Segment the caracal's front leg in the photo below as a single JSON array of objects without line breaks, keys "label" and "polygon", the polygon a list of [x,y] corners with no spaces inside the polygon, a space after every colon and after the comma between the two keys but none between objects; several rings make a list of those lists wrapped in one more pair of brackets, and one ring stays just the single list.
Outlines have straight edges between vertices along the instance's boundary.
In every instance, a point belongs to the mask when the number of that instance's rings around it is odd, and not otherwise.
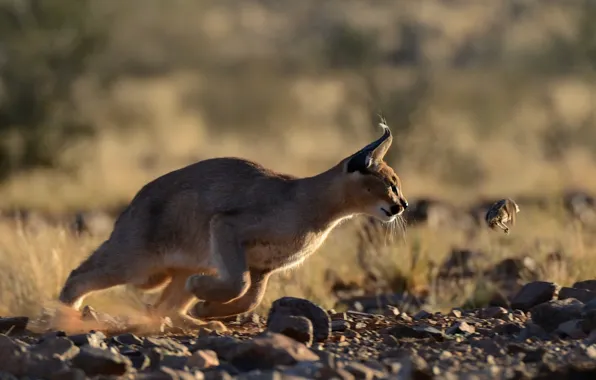
[{"label": "caracal's front leg", "polygon": [[210,228],[211,258],[217,270],[216,276],[198,274],[190,276],[186,282],[186,289],[201,300],[222,303],[230,302],[244,295],[250,287],[250,275],[244,250],[241,244],[236,225],[237,218],[221,215],[215,215],[210,222]]},{"label": "caracal's front leg", "polygon": [[200,302],[190,308],[190,313],[193,317],[200,318],[220,318],[232,316],[249,312],[255,309],[261,302],[265,293],[269,277],[270,277],[270,271],[266,271],[251,269],[251,285],[247,292],[242,296],[230,302],[225,303],[209,301]]}]

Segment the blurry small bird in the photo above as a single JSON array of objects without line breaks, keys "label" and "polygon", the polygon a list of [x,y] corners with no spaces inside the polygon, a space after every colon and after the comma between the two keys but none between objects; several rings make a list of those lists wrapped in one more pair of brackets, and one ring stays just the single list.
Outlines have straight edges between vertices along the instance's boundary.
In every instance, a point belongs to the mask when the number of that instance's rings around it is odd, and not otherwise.
[{"label": "blurry small bird", "polygon": [[488,210],[486,214],[485,219],[489,227],[494,230],[497,227],[501,228],[507,235],[509,232],[509,227],[504,223],[511,222],[511,226],[515,225],[516,215],[520,210],[518,205],[510,198],[502,199],[494,203]]}]

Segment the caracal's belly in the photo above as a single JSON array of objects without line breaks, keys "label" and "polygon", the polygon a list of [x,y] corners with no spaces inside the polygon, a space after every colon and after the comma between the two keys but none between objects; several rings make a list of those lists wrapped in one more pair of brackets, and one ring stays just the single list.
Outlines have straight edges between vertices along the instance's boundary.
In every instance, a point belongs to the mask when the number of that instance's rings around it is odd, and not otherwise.
[{"label": "caracal's belly", "polygon": [[298,265],[314,252],[318,247],[309,246],[305,247],[298,247],[264,244],[260,244],[250,247],[247,251],[247,259],[249,267],[258,269],[276,271],[276,270],[287,269]]}]

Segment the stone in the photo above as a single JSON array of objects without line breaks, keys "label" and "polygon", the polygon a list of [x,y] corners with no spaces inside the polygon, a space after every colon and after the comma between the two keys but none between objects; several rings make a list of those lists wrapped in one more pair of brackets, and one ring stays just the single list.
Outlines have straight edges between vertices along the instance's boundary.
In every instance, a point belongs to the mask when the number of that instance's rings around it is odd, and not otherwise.
[{"label": "stone", "polygon": [[542,327],[534,323],[528,323],[519,333],[518,340],[523,341],[531,338],[548,339],[549,335]]},{"label": "stone", "polygon": [[508,310],[502,307],[497,306],[493,306],[493,307],[484,308],[479,311],[478,314],[479,318],[486,319],[500,318],[507,315],[508,314]]},{"label": "stone", "polygon": [[194,352],[198,350],[212,350],[216,353],[219,358],[226,357],[230,354],[229,353],[234,351],[241,341],[235,338],[227,336],[209,336],[205,337],[201,337],[190,347],[190,351]]},{"label": "stone", "polygon": [[394,317],[399,315],[400,314],[400,310],[395,306],[390,305],[386,305],[384,308],[383,313],[384,316],[390,317]]},{"label": "stone", "polygon": [[579,319],[574,319],[562,323],[559,325],[555,332],[558,332],[573,339],[581,339],[587,337],[587,335],[584,331],[582,326],[583,320]]},{"label": "stone", "polygon": [[500,335],[515,335],[519,334],[522,330],[522,327],[514,323],[507,323],[495,326],[491,331]]},{"label": "stone", "polygon": [[387,374],[377,369],[374,369],[362,363],[356,362],[349,362],[343,369],[348,372],[352,374],[356,379],[364,379],[368,380],[386,378]]},{"label": "stone", "polygon": [[143,341],[143,347],[150,348],[155,347],[164,349],[168,351],[186,354],[189,353],[188,348],[184,345],[170,338],[166,338],[146,337]]},{"label": "stone", "polygon": [[563,300],[563,299],[574,298],[584,303],[587,303],[591,301],[596,299],[596,292],[589,290],[564,287],[559,291],[558,299]]},{"label": "stone", "polygon": [[282,334],[270,332],[266,332],[257,336],[250,340],[240,343],[224,356],[224,359],[242,371],[248,371],[256,369],[271,369],[280,365],[293,365],[302,361],[316,361],[320,358],[303,344],[292,339]]},{"label": "stone", "polygon": [[274,313],[268,321],[267,329],[272,332],[283,334],[299,342],[304,344],[308,347],[312,346],[313,338],[313,327],[312,323],[308,318],[300,316],[294,316],[278,313]]},{"label": "stone", "polygon": [[460,322],[456,322],[450,327],[446,330],[446,334],[452,335],[457,334],[471,334],[475,333],[475,328],[471,325],[465,322],[466,321],[462,321]]},{"label": "stone", "polygon": [[52,380],[86,380],[87,377],[84,371],[78,368],[69,368],[52,373],[49,379]]},{"label": "stone", "polygon": [[424,310],[420,310],[420,311],[416,313],[413,317],[414,320],[420,320],[428,318],[432,316],[432,314]]},{"label": "stone", "polygon": [[115,343],[122,345],[141,345],[143,344],[143,340],[135,335],[130,333],[126,333],[111,338],[111,340]]},{"label": "stone", "polygon": [[14,340],[3,334],[0,334],[0,359],[0,371],[3,371],[14,374],[21,375],[24,369],[24,363],[26,359],[26,351],[27,353],[26,345],[20,341]]},{"label": "stone", "polygon": [[72,335],[68,337],[75,345],[80,346],[88,345],[92,347],[102,348],[106,347],[105,341],[106,337],[105,334],[100,331],[91,330],[89,333]]},{"label": "stone", "polygon": [[268,327],[274,315],[277,314],[284,314],[292,316],[299,316],[308,318],[311,322],[313,331],[313,341],[320,342],[327,340],[331,333],[331,320],[329,315],[325,309],[308,300],[294,297],[282,297],[273,302],[268,315],[267,322]]},{"label": "stone", "polygon": [[192,372],[174,369],[164,366],[162,366],[151,372],[141,373],[134,377],[135,379],[150,380],[200,380],[204,379],[204,375],[199,371],[192,371]]},{"label": "stone", "polygon": [[0,333],[5,334],[12,334],[21,333],[25,330],[27,326],[29,321],[29,317],[10,317],[6,318],[0,318]]},{"label": "stone", "polygon": [[134,368],[139,371],[143,370],[149,367],[151,363],[150,358],[144,353],[140,351],[134,350],[126,350],[121,352],[122,355],[127,357],[131,362]]},{"label": "stone", "polygon": [[548,332],[552,332],[562,323],[574,319],[580,319],[581,317],[584,304],[577,300],[572,298],[562,300],[554,300],[534,306],[530,311],[532,321],[543,328]]},{"label": "stone", "polygon": [[587,280],[579,281],[573,284],[572,288],[578,289],[582,289],[591,291],[596,292],[596,279],[591,279],[593,280]]},{"label": "stone", "polygon": [[193,353],[188,359],[186,365],[191,368],[203,369],[211,367],[219,366],[220,363],[216,353],[211,350],[198,350]]},{"label": "stone", "polygon": [[343,331],[344,331],[350,328],[351,326],[349,322],[345,320],[332,320],[331,323],[331,328],[332,332]]},{"label": "stone", "polygon": [[449,313],[448,315],[452,317],[461,318],[462,314],[462,311],[459,309],[452,309]]},{"label": "stone", "polygon": [[514,309],[518,309],[524,311],[528,311],[533,307],[542,303],[552,300],[556,295],[558,287],[555,283],[542,281],[536,281],[525,284],[513,298],[511,302],[511,307]]},{"label": "stone", "polygon": [[387,329],[385,332],[397,338],[415,338],[420,339],[432,337],[435,338],[444,338],[444,333],[436,328],[428,326],[410,326],[403,324],[396,324],[396,325]]},{"label": "stone", "polygon": [[54,355],[58,355],[60,357],[64,360],[70,360],[75,357],[79,353],[80,349],[69,339],[64,337],[53,337],[55,338],[43,339],[40,343],[36,345],[31,348],[30,352],[44,356],[50,357]]},{"label": "stone", "polygon": [[42,356],[38,354],[31,354],[24,357],[22,370],[21,373],[29,377],[38,378],[43,378],[49,374],[65,371],[68,367],[64,360],[58,356]]},{"label": "stone", "polygon": [[121,376],[128,372],[132,365],[131,361],[126,357],[109,350],[105,350],[87,345],[80,348],[79,354],[73,358],[72,363],[73,367],[82,369],[88,376],[103,375],[114,375]]}]

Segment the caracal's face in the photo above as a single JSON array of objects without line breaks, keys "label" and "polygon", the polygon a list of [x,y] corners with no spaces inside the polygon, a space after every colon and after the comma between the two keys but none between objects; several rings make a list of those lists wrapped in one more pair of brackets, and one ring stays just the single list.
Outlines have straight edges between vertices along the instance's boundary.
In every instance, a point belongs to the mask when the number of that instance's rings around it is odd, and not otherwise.
[{"label": "caracal's face", "polygon": [[395,174],[394,170],[385,163],[381,161],[364,171],[353,173],[356,183],[353,187],[352,197],[358,203],[360,212],[367,214],[384,222],[393,222],[397,217],[403,213],[408,206],[407,200],[403,194],[399,177]]}]

